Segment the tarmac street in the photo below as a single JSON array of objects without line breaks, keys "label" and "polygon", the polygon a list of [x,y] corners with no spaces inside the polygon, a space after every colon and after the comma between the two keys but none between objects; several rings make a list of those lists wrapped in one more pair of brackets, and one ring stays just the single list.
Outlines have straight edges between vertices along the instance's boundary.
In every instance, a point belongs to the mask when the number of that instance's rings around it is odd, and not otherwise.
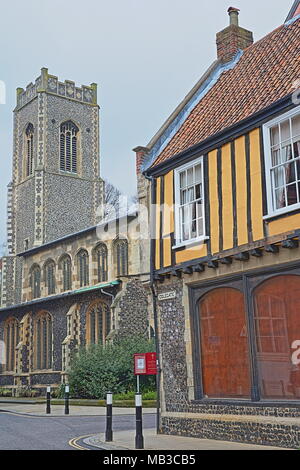
[{"label": "tarmac street", "polygon": [[[64,405],[52,405],[51,410],[51,415],[46,415],[46,404],[6,403],[1,402],[0,407],[0,450],[87,450],[134,450],[135,444],[135,408],[113,408],[113,426],[114,438],[112,443],[106,443],[104,437],[106,422],[106,407],[86,406],[70,406],[70,415],[64,416]],[[146,450],[284,450],[275,447],[261,446],[232,442],[219,441],[178,436],[156,435],[156,418],[155,409],[143,409],[143,432]]]}]

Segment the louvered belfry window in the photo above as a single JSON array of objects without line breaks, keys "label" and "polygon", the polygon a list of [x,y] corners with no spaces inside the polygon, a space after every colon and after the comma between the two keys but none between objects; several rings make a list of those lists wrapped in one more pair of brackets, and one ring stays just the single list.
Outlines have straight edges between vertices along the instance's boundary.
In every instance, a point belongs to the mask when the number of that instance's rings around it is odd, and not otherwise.
[{"label": "louvered belfry window", "polygon": [[60,170],[73,173],[77,173],[77,169],[78,163],[77,159],[78,147],[78,135],[79,129],[71,120],[62,124],[60,128]]},{"label": "louvered belfry window", "polygon": [[25,134],[26,134],[26,175],[27,177],[32,175],[33,173],[33,143],[34,129],[32,124],[28,124]]}]

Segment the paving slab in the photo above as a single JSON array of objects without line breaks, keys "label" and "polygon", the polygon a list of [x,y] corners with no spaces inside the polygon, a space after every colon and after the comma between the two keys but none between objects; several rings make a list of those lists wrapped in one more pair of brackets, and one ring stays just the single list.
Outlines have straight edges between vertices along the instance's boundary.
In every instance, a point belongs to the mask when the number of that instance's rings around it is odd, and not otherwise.
[{"label": "paving slab", "polygon": [[[173,436],[161,434],[157,434],[155,429],[145,429],[143,432],[145,450],[219,450],[272,450],[282,450],[286,451],[287,449],[277,447],[256,445],[233,442],[215,440],[192,438],[180,436]],[[103,434],[98,434],[83,440],[85,444],[104,450],[135,450],[135,431],[120,431],[114,433],[114,439],[113,443],[106,443],[105,438]]]}]

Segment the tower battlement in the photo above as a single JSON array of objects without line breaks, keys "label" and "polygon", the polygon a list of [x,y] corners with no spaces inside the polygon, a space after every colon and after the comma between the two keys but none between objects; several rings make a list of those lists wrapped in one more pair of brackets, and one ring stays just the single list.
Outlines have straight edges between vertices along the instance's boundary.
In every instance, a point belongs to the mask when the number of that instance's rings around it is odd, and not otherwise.
[{"label": "tower battlement", "polygon": [[20,109],[36,97],[38,93],[44,92],[62,97],[68,99],[91,105],[97,105],[97,84],[93,83],[89,86],[83,85],[80,87],[76,86],[75,82],[68,80],[64,82],[59,81],[58,76],[50,75],[47,68],[41,68],[41,74],[35,81],[35,83],[28,84],[25,90],[22,88],[17,88],[17,104],[16,109]]}]

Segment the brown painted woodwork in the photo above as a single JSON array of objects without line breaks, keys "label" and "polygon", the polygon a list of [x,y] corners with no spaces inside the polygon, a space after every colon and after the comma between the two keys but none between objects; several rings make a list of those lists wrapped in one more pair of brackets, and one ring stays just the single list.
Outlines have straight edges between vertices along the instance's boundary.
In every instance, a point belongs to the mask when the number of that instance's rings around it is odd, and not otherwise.
[{"label": "brown painted woodwork", "polygon": [[217,398],[246,398],[250,397],[250,380],[248,344],[246,318],[244,304],[244,297],[241,292],[232,288],[220,288],[211,291],[203,297],[199,304],[200,322],[202,370],[203,386],[204,395]]},{"label": "brown painted woodwork", "polygon": [[[300,276],[292,275],[283,275],[274,277],[266,281],[255,290],[254,297],[254,308],[258,367],[259,371],[259,382],[262,398],[276,399],[280,398],[287,399],[300,399]],[[299,340],[299,347],[294,343]]]}]

